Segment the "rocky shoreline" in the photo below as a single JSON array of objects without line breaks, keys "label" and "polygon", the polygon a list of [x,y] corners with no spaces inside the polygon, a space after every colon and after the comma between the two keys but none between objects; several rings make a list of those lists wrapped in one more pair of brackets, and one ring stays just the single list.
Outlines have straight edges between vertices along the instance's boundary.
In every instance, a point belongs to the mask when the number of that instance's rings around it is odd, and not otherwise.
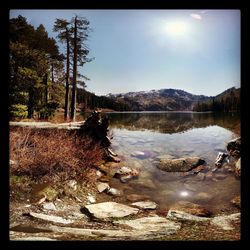
[{"label": "rocky shoreline", "polygon": [[[212,214],[201,205],[183,200],[174,203],[164,215],[158,209],[158,204],[150,199],[147,195],[139,194],[130,194],[125,197],[121,191],[111,186],[109,182],[110,178],[116,178],[125,183],[141,175],[138,170],[127,167],[125,162],[111,162],[100,165],[96,172],[98,182],[89,186],[79,183],[75,180],[71,180],[56,186],[48,183],[42,186],[30,196],[18,194],[18,190],[12,191],[10,206],[10,240],[185,240],[199,240],[206,239],[206,235],[201,235],[200,229],[206,227],[207,232],[211,231],[210,240],[240,240],[240,197],[235,197],[230,203],[238,209],[238,212],[230,214]],[[183,172],[186,176],[195,175],[218,180],[223,177],[221,173],[216,173],[217,169],[224,168],[235,172],[236,176],[240,178],[240,137],[228,143],[228,154],[220,163],[219,155],[214,168],[206,166],[205,161],[199,158],[171,159],[171,157],[161,157],[156,166],[163,171],[172,171]],[[209,201],[209,194],[200,192],[200,198]],[[21,198],[12,200],[12,196],[17,197]]]}]

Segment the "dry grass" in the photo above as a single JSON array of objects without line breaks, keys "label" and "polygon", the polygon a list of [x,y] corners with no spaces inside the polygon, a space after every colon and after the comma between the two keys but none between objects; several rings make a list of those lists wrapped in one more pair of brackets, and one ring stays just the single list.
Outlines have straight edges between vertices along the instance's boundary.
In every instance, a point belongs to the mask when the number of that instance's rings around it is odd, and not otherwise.
[{"label": "dry grass", "polygon": [[10,175],[27,176],[34,180],[43,181],[48,179],[57,181],[62,180],[73,179],[83,180],[87,178],[93,177],[93,168],[97,166],[102,162],[103,154],[101,148],[89,138],[85,137],[76,137],[75,132],[65,131],[67,130],[45,129],[41,129],[19,128],[15,127],[10,129],[10,159],[16,163],[10,166]]}]

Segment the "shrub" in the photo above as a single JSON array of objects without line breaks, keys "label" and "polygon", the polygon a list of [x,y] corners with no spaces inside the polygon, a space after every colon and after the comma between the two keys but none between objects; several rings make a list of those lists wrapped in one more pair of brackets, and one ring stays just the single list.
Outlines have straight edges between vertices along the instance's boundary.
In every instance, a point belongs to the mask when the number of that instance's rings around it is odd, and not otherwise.
[{"label": "shrub", "polygon": [[10,175],[27,176],[34,180],[68,180],[74,178],[82,181],[88,174],[89,170],[101,164],[103,156],[101,148],[89,138],[85,137],[76,137],[75,132],[65,131],[67,130],[51,129],[38,129],[22,128],[12,127],[10,133],[10,159],[11,159],[18,163],[10,166]]},{"label": "shrub", "polygon": [[28,114],[28,109],[26,105],[18,104],[14,104],[16,105],[11,105],[10,110],[10,116],[13,118],[27,118]]}]

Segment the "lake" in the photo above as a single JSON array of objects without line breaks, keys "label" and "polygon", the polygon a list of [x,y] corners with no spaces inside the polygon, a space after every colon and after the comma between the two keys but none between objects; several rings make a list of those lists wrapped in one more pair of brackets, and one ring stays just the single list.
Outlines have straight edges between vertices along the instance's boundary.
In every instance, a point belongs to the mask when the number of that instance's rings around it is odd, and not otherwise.
[{"label": "lake", "polygon": [[[146,194],[159,205],[159,209],[166,210],[174,203],[181,200],[193,202],[204,206],[214,213],[218,213],[222,212],[226,213],[237,211],[230,203],[231,199],[240,194],[240,182],[229,169],[223,167],[212,173],[209,179],[206,176],[206,172],[211,172],[215,167],[214,162],[219,152],[226,152],[226,145],[231,140],[238,137],[233,131],[240,122],[240,118],[239,114],[225,114],[182,112],[114,112],[110,113],[106,113],[110,119],[110,132],[113,138],[111,147],[125,163],[123,164],[129,167],[138,169],[140,172],[138,179],[133,179],[126,183],[122,183],[117,179],[112,179],[111,186],[115,187],[123,191],[124,195],[133,194]],[[162,157],[167,155],[176,158],[195,156],[202,158],[206,161],[208,168],[204,173],[186,176],[182,173],[171,173],[160,170],[156,167],[156,163]]]}]

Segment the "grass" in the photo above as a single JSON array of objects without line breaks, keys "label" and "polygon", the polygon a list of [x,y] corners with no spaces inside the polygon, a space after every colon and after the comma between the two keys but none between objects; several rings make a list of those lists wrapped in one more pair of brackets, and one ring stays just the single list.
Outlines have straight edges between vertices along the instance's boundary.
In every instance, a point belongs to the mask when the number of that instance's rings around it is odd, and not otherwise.
[{"label": "grass", "polygon": [[[25,176],[35,181],[62,181],[72,179],[94,181],[95,167],[102,163],[103,153],[99,145],[89,138],[87,137],[77,137],[75,132],[65,130],[47,129],[35,129],[27,128],[11,127],[10,132],[10,159],[16,163],[10,165],[10,176]],[[13,181],[16,177],[12,177]]]}]

